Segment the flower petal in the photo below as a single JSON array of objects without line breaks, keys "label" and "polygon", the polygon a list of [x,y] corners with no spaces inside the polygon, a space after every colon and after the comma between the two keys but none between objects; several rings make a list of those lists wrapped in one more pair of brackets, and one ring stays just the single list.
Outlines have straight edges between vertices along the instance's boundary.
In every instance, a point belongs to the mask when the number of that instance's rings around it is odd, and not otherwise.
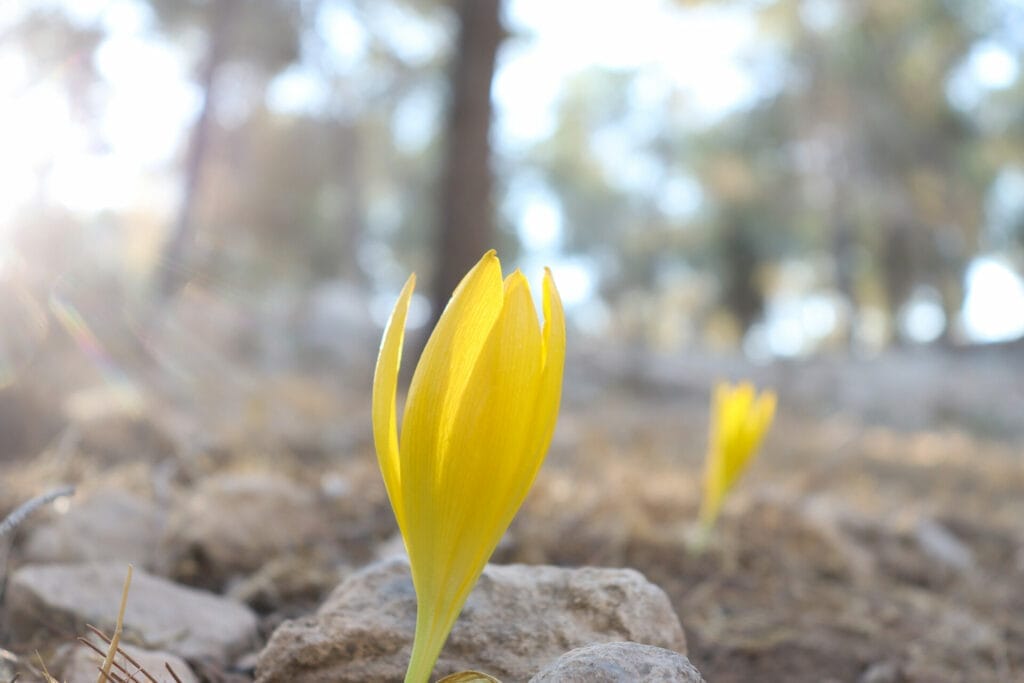
[{"label": "flower petal", "polygon": [[420,531],[407,536],[407,549],[411,555],[417,542],[432,543],[434,521],[429,515],[435,504],[441,459],[449,441],[459,404],[477,360],[501,312],[503,299],[500,264],[493,250],[486,254],[459,284],[426,345],[413,377],[407,397],[400,440],[401,471],[405,482],[402,492],[406,509],[421,511],[413,521]]},{"label": "flower petal", "polygon": [[529,489],[544,452],[534,452],[533,422],[541,376],[542,336],[526,278],[518,270],[507,278],[500,314],[486,340],[461,397],[456,418],[457,429],[452,430],[438,461],[436,489],[429,497],[407,498],[411,526],[417,529],[412,535],[426,537],[409,550],[421,609],[431,622],[422,626],[427,638],[441,647],[477,578]]},{"label": "flower petal", "polygon": [[[477,483],[483,491],[504,488],[525,495],[543,455],[535,452],[536,409],[542,373],[543,341],[528,282],[521,272],[516,270],[506,278],[503,309],[480,356],[459,406],[458,417],[459,430],[455,432],[444,456],[442,483],[469,491]],[[518,506],[517,501],[509,517],[509,522]],[[472,518],[479,521],[480,515],[473,512]]]},{"label": "flower petal", "polygon": [[[566,330],[563,306],[550,270],[546,268],[543,283],[543,307],[544,321],[542,354],[543,366],[536,408],[534,433],[536,438],[533,450],[546,453],[553,435],[559,411],[564,371],[566,340]],[[537,463],[538,470],[544,460],[540,459]]]},{"label": "flower petal", "polygon": [[753,385],[747,382],[734,386],[722,382],[716,386],[712,406],[711,428],[704,480],[704,488],[700,516],[705,526],[710,526],[717,516],[726,495],[749,465],[757,451],[774,416],[776,398],[773,392],[765,391],[758,395]]},{"label": "flower petal", "polygon": [[413,273],[404,285],[385,329],[377,361],[373,384],[372,403],[372,418],[375,446],[386,489],[400,529],[405,534],[404,514],[401,496],[401,478],[396,408],[397,381],[401,358],[408,307],[415,287],[416,277]]},{"label": "flower petal", "polygon": [[744,382],[733,388],[728,402],[730,431],[727,433],[724,484],[724,491],[730,490],[748,466],[758,447],[766,425],[759,425],[755,410],[756,389],[750,382]]}]

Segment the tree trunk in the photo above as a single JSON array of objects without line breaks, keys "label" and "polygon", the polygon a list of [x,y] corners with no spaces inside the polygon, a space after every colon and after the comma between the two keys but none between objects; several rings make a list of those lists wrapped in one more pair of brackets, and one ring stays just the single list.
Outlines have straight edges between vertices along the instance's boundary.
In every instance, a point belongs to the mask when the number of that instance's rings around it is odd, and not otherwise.
[{"label": "tree trunk", "polygon": [[205,158],[208,150],[210,122],[216,95],[216,77],[224,59],[224,46],[234,0],[214,0],[210,6],[207,55],[200,76],[200,84],[203,94],[203,102],[192,132],[187,153],[182,194],[174,226],[163,248],[156,275],[155,295],[157,302],[161,304],[172,298],[184,282],[187,269],[187,251],[194,240],[195,224],[194,216]]},{"label": "tree trunk", "polygon": [[340,276],[353,282],[363,282],[364,276],[358,262],[358,247],[365,235],[365,187],[362,131],[356,121],[344,125],[344,144],[339,179],[345,193],[345,208],[342,216],[343,230],[341,242],[341,255],[338,271]]},{"label": "tree trunk", "polygon": [[439,223],[436,235],[436,248],[432,303],[434,319],[438,318],[456,286],[465,274],[486,251],[494,246],[494,233],[491,196],[492,178],[490,159],[491,86],[497,50],[505,34],[499,20],[501,0],[459,0],[457,7],[460,28],[458,46],[450,78],[451,98],[447,128],[446,155],[441,188]]},{"label": "tree trunk", "polygon": [[739,325],[740,339],[744,336],[754,322],[763,315],[765,304],[764,296],[758,281],[758,270],[762,262],[756,246],[752,241],[739,216],[728,216],[721,228],[721,232],[719,248],[722,261],[722,271],[723,285],[722,300],[726,307],[735,317]]},{"label": "tree trunk", "polygon": [[915,255],[915,244],[913,227],[906,221],[896,220],[888,226],[882,246],[881,263],[889,320],[893,326],[894,334],[890,341],[902,346],[903,340],[898,332],[898,318],[901,308],[909,299],[917,279],[918,270]]},{"label": "tree trunk", "polygon": [[844,323],[846,327],[841,330],[843,351],[848,351],[852,347],[859,314],[858,299],[856,291],[857,245],[853,221],[848,216],[840,202],[833,204],[834,217],[832,239],[831,243],[834,266],[834,280],[837,291],[841,294],[848,309],[848,316]]}]

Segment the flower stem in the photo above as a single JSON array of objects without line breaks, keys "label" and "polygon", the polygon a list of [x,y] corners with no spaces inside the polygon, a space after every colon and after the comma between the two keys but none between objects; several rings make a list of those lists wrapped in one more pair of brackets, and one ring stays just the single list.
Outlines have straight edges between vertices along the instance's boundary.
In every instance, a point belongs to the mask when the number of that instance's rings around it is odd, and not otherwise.
[{"label": "flower stem", "polygon": [[448,633],[437,639],[436,634],[431,633],[433,625],[426,610],[419,608],[417,612],[417,621],[412,652],[404,681],[408,683],[428,683]]}]

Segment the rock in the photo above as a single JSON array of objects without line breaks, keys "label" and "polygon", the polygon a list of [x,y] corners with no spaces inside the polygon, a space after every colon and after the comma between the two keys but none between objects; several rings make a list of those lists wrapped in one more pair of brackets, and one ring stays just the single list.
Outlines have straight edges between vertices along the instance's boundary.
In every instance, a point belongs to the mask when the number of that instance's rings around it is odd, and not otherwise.
[{"label": "rock", "polygon": [[246,680],[252,680],[255,674],[255,670],[259,654],[258,650],[243,654],[233,664],[232,669],[247,676]]},{"label": "rock", "polygon": [[[59,438],[67,423],[61,415],[59,403],[59,392],[48,391],[42,382],[16,381],[18,371],[27,369],[32,366],[26,364],[23,368],[11,367],[9,354],[13,349],[7,344],[10,334],[23,335],[22,326],[5,316],[5,325],[0,334],[0,347],[4,354],[5,381],[0,382],[0,451],[3,455],[5,463],[21,458],[34,457]],[[11,281],[0,282],[0,313],[16,299],[6,287]]]},{"label": "rock", "polygon": [[[489,565],[471,594],[434,669],[438,677],[465,670],[482,670],[508,683],[527,680],[539,668],[570,649],[597,642],[628,640],[686,652],[685,635],[665,593],[634,570],[513,565],[505,566]],[[334,590],[315,616],[283,623],[275,632],[258,660],[257,680],[263,683],[286,681],[310,683],[324,682],[401,681],[410,655],[416,615],[415,596],[406,559],[397,556],[356,573]]]},{"label": "rock", "polygon": [[974,569],[976,563],[972,550],[961,541],[943,525],[932,519],[924,519],[917,526],[915,530],[915,538],[922,552],[937,563],[959,572],[968,572]]},{"label": "rock", "polygon": [[[324,554],[312,553],[295,553],[274,558],[254,573],[247,576],[241,576],[228,584],[225,594],[229,597],[252,607],[261,613],[278,612],[283,609],[295,609],[297,605],[308,605],[301,613],[306,613],[316,607],[324,596],[351,572],[334,564]],[[292,611],[292,616],[299,613]]]},{"label": "rock", "polygon": [[[257,638],[257,618],[248,607],[210,593],[179,585],[137,569],[133,576],[126,611],[124,641],[164,650],[190,660],[206,658],[224,661],[249,649]],[[84,633],[86,624],[92,624],[108,633],[112,632],[121,597],[126,568],[122,562],[62,565],[27,565],[14,572],[9,581],[6,596],[6,625],[15,638],[32,639],[42,627],[49,627],[64,637],[69,633]]]},{"label": "rock", "polygon": [[530,679],[530,683],[705,683],[699,672],[685,656],[662,648],[630,642],[616,642],[594,644],[575,649],[561,656]]},{"label": "rock", "polygon": [[0,648],[0,680],[15,682],[20,676],[18,669],[18,660],[17,656],[4,649]]},{"label": "rock", "polygon": [[903,672],[903,668],[900,662],[895,660],[885,660],[871,664],[858,679],[858,683],[900,683],[906,680]]},{"label": "rock", "polygon": [[142,418],[147,410],[146,396],[138,384],[122,382],[105,382],[71,391],[65,398],[62,405],[64,415],[73,425],[84,425],[91,422],[114,418],[128,422]]},{"label": "rock", "polygon": [[321,507],[313,493],[295,483],[268,473],[221,474],[203,481],[180,509],[172,515],[168,533],[168,543],[172,550],[171,561],[176,574],[200,579],[246,573],[256,570],[272,558],[304,547],[327,534]]},{"label": "rock", "polygon": [[156,463],[174,456],[177,451],[177,443],[162,427],[133,408],[129,407],[123,409],[112,407],[110,411],[73,424],[69,437],[77,447],[80,456],[88,461],[107,464],[134,462]]},{"label": "rock", "polygon": [[102,560],[117,560],[143,567],[154,568],[156,564],[159,542],[164,530],[166,516],[151,502],[122,491],[111,491],[90,498],[78,505],[73,499],[67,512],[37,527],[29,534],[22,552],[23,558],[29,563],[56,562],[63,563]]},{"label": "rock", "polygon": [[374,550],[374,554],[377,560],[386,561],[396,558],[403,558],[407,560],[407,554],[402,537],[400,533],[395,533],[385,541],[377,545]]},{"label": "rock", "polygon": [[[161,683],[173,683],[174,679],[165,667],[170,666],[181,683],[198,683],[199,680],[186,662],[172,653],[146,650],[127,645],[119,647],[135,662],[130,662],[122,654],[115,658],[112,672],[120,674],[122,678],[132,681],[149,680],[141,673],[142,669]],[[83,645],[65,647],[57,656],[63,661],[60,680],[70,683],[95,683],[104,658],[97,653]],[[101,643],[97,643],[102,648],[106,646]]]}]

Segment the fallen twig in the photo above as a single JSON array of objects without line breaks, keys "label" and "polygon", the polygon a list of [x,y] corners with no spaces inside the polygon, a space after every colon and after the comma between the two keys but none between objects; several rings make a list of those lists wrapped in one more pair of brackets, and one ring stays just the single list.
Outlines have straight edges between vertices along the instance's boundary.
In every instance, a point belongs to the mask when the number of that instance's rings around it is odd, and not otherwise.
[{"label": "fallen twig", "polygon": [[39,508],[59,498],[72,495],[76,492],[74,486],[65,486],[51,491],[31,499],[14,509],[0,524],[0,541],[20,525],[26,518]]}]

